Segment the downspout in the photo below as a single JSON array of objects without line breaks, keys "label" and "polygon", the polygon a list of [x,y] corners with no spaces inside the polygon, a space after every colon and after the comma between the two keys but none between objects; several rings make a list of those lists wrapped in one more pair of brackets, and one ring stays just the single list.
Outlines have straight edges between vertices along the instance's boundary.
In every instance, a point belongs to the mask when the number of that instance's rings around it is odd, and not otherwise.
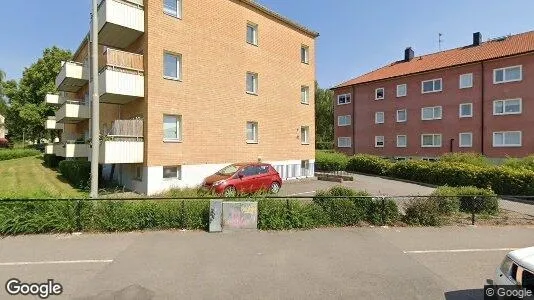
[{"label": "downspout", "polygon": [[484,77],[484,61],[482,61],[481,64],[481,115],[481,154],[484,155],[484,143],[485,139],[484,124],[485,120],[484,103],[484,95],[485,97],[484,88],[485,84]]},{"label": "downspout", "polygon": [[353,107],[353,116],[351,117],[352,129],[352,143],[353,155],[357,154],[356,153],[356,137],[355,132],[356,132],[355,128],[356,116],[356,112],[355,85],[352,85],[351,102],[351,103]]}]

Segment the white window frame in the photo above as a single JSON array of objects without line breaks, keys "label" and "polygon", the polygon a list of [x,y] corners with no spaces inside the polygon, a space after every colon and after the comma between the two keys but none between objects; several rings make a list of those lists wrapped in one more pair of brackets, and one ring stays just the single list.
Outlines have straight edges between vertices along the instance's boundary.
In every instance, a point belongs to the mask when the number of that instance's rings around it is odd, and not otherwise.
[{"label": "white window frame", "polygon": [[[182,134],[183,130],[182,128],[183,126],[182,115],[170,114],[164,114],[163,117],[163,141],[166,142],[182,142],[183,137]],[[177,133],[177,137],[175,138],[169,138],[165,137],[165,117],[172,117],[176,118]]]},{"label": "white window frame", "polygon": [[[375,148],[384,148],[385,144],[385,137],[383,136],[375,136]],[[381,140],[382,144],[383,145],[379,145],[379,140]]]},{"label": "white window frame", "polygon": [[[337,96],[337,105],[346,105],[351,103],[352,94],[348,93],[346,94],[341,94]],[[340,103],[340,100],[343,96],[345,99],[345,103]],[[348,99],[349,101],[346,100]]]},{"label": "white window frame", "polygon": [[[442,78],[437,78],[435,79],[425,80],[421,82],[421,93],[423,94],[441,92],[443,89],[443,82]],[[433,84],[433,90],[431,91],[424,91],[424,84],[427,82],[432,82]],[[439,90],[435,89],[435,82],[438,81],[440,82],[440,88]]]},{"label": "white window frame", "polygon": [[[180,54],[167,51],[164,51],[163,68],[163,78],[171,80],[180,81],[182,80],[182,55]],[[165,56],[168,56],[166,55],[172,56],[177,58],[176,63],[177,77],[171,76],[165,74]]]},{"label": "white window frame", "polygon": [[[375,112],[375,124],[384,124],[385,122],[385,113],[383,112]],[[382,122],[379,122],[378,118],[378,114],[379,115],[381,114],[382,116]]]},{"label": "white window frame", "polygon": [[[162,176],[163,180],[182,180],[182,167],[181,165],[178,165],[174,166],[163,166],[162,169]],[[176,177],[165,177],[165,168],[176,168]]]},{"label": "white window frame", "polygon": [[[402,97],[406,97],[407,95],[407,84],[399,84],[398,86],[397,84],[396,91],[396,97],[398,98]],[[400,94],[399,92],[399,88],[401,87],[404,87],[404,94]]]},{"label": "white window frame", "polygon": [[[258,46],[259,34],[259,29],[257,24],[251,22],[247,22],[246,29],[246,43],[254,46]],[[253,37],[252,35],[253,40],[251,41],[249,41],[248,36],[248,32],[249,28],[252,28],[253,32]]]},{"label": "white window frame", "polygon": [[[352,138],[350,137],[338,137],[337,143],[337,147],[340,148],[351,148],[352,146]],[[347,144],[342,146],[340,141],[343,140],[344,140],[348,142]]]},{"label": "white window frame", "polygon": [[[427,121],[428,120],[441,120],[443,116],[443,110],[442,106],[435,106],[431,107],[425,107],[421,108],[421,120]],[[425,118],[424,114],[424,110],[426,109],[432,109],[432,118]],[[439,108],[440,112],[440,113],[439,117],[436,117],[436,109]]]},{"label": "white window frame", "polygon": [[308,86],[302,85],[301,88],[301,104],[309,104],[310,92],[310,87]]},{"label": "white window frame", "polygon": [[[407,117],[408,117],[407,113],[407,109],[400,109],[396,111],[396,122],[398,123],[402,123],[407,122]],[[405,120],[400,120],[399,116],[399,112],[401,112],[404,111],[405,118],[403,119]]]},{"label": "white window frame", "polygon": [[310,127],[308,126],[301,126],[301,144],[304,145],[309,145],[310,143],[309,139],[310,133]]},{"label": "white window frame", "polygon": [[163,1],[163,10],[164,14],[180,19],[182,19],[182,0],[172,0],[176,2],[177,9],[176,12],[170,11],[171,10],[166,10],[165,3],[165,1]]},{"label": "white window frame", "polygon": [[[499,131],[497,132],[493,132],[493,136],[492,143],[493,147],[497,148],[514,147],[522,147],[522,131]],[[512,133],[519,133],[519,137],[520,143],[518,144],[505,144],[505,135]],[[496,144],[495,139],[495,138],[497,134],[503,134],[503,144],[501,145]]]},{"label": "white window frame", "polygon": [[[511,115],[517,115],[522,114],[522,98],[513,98],[515,99],[511,99],[497,100],[493,101],[493,114],[494,116]],[[519,111],[517,112],[506,112],[506,104],[511,101],[519,101]],[[502,102],[503,107],[503,111],[504,112],[500,113],[496,111],[497,103],[500,103],[498,102]]]},{"label": "white window frame", "polygon": [[[259,142],[259,123],[256,121],[247,121],[246,124],[245,129],[245,133],[246,143],[249,144],[258,144]],[[248,126],[249,124],[253,124],[253,138],[251,141],[248,137]]]},{"label": "white window frame", "polygon": [[[380,88],[375,89],[375,100],[384,100],[385,98],[385,88],[382,87]],[[381,89],[382,93],[382,97],[378,97],[378,93]]]},{"label": "white window frame", "polygon": [[[396,138],[396,147],[399,148],[406,148],[407,146],[407,135],[397,135]],[[404,145],[400,145],[399,143],[399,139],[400,137],[404,137],[405,144]]]},{"label": "white window frame", "polygon": [[[442,138],[442,134],[428,133],[424,134],[421,134],[421,147],[424,148],[441,148],[442,146],[443,141]],[[433,144],[431,145],[424,145],[424,136],[432,136],[433,142]],[[440,143],[438,144],[440,145],[435,144],[435,141],[437,136],[439,136]]]},{"label": "white window frame", "polygon": [[[473,133],[471,132],[461,132],[463,133],[459,133],[459,139],[458,144],[460,148],[469,148],[473,147]],[[468,144],[462,144],[462,136],[465,135],[469,135],[470,139],[470,143]]]},{"label": "white window frame", "polygon": [[[308,64],[309,64],[309,46],[305,45],[301,45],[301,63]],[[304,52],[304,56],[303,58],[303,54]]]},{"label": "white window frame", "polygon": [[[459,106],[459,118],[469,118],[473,117],[473,103],[461,103]],[[462,107],[465,106],[469,106],[470,108],[470,114],[468,115],[463,115],[462,112],[463,114]]]},{"label": "white window frame", "polygon": [[[246,75],[246,85],[245,89],[247,94],[256,95],[258,95],[259,79],[259,77],[258,73],[252,72],[247,72]],[[253,80],[253,81],[252,88],[253,86],[253,91],[248,90],[249,84],[248,85],[249,76],[252,76]]]},{"label": "white window frame", "polygon": [[[493,71],[493,83],[495,84],[499,84],[511,82],[515,82],[522,81],[522,73],[523,75],[522,69],[522,65],[515,65],[517,66],[512,66],[495,69]],[[519,71],[520,75],[519,79],[507,80],[506,79],[506,71],[514,68],[519,68]],[[497,81],[497,72],[499,71],[503,71],[503,80],[501,81]]]},{"label": "white window frame", "polygon": [[[468,73],[464,74],[461,74],[459,77],[459,89],[463,89],[472,88],[474,82],[473,73]],[[469,85],[463,86],[462,85],[462,78],[466,76],[468,76],[470,77],[470,81]]]},{"label": "white window frame", "polygon": [[[342,115],[338,116],[338,127],[350,126],[352,124],[351,115]],[[342,120],[349,120],[346,122],[342,122]]]}]

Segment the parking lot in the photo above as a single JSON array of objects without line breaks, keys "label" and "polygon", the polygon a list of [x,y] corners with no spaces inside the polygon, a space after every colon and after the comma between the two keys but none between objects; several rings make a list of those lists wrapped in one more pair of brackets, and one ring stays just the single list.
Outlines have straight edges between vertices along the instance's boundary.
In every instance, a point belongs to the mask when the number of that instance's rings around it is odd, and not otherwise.
[{"label": "parking lot", "polygon": [[50,235],[12,237],[1,240],[0,263],[1,299],[10,299],[3,287],[7,279],[15,277],[24,282],[45,282],[50,278],[63,285],[65,293],[52,299],[224,299],[322,299],[329,298],[354,299],[480,299],[485,278],[490,278],[505,254],[511,249],[532,245],[533,227],[455,227],[433,228],[356,228],[277,232],[228,232],[220,234],[178,231],[114,234]]}]

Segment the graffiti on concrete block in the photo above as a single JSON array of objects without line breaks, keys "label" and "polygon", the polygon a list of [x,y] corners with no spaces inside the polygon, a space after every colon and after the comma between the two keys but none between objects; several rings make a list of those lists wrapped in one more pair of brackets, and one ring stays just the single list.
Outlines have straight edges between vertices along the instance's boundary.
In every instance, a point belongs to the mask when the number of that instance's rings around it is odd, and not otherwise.
[{"label": "graffiti on concrete block", "polygon": [[258,222],[257,214],[258,216],[257,202],[223,202],[223,227],[230,229],[257,229],[257,220]]}]

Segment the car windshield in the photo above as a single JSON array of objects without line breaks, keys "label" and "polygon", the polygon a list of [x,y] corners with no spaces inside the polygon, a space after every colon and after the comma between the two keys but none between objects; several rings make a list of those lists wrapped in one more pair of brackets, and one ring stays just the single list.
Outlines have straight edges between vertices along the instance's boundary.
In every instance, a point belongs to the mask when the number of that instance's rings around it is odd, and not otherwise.
[{"label": "car windshield", "polygon": [[226,167],[217,172],[217,174],[222,175],[233,175],[239,168],[239,166],[235,165],[230,165]]}]

